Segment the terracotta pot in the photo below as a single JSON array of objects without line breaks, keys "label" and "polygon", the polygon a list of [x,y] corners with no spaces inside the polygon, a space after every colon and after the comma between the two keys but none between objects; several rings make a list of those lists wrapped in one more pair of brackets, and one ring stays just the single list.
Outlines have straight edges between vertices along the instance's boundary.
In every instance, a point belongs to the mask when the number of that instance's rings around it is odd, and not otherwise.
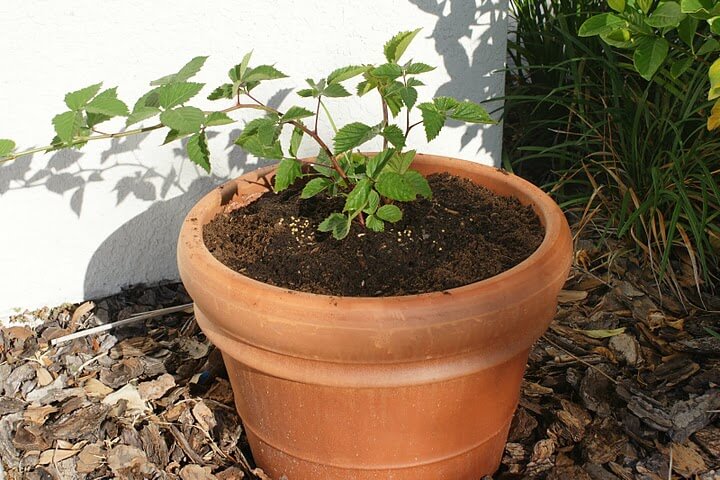
[{"label": "terracotta pot", "polygon": [[547,231],[540,247],[524,262],[497,276],[467,286],[426,294],[380,298],[340,297],[310,294],[271,286],[238,274],[218,262],[203,245],[202,229],[236,193],[249,202],[261,194],[273,170],[267,167],[242,176],[209,193],[190,211],[182,227],[178,249],[180,275],[195,304],[196,319],[207,337],[222,351],[237,404],[257,464],[277,480],[284,474],[290,480],[362,480],[366,479],[425,480],[476,480],[498,468],[519,394],[521,380],[530,348],[546,329],[556,312],[557,296],[567,276],[572,256],[570,231],[560,208],[538,188],[515,176],[476,163],[420,154],[413,165],[423,173],[446,172],[468,178],[502,195],[511,195],[534,208]]}]

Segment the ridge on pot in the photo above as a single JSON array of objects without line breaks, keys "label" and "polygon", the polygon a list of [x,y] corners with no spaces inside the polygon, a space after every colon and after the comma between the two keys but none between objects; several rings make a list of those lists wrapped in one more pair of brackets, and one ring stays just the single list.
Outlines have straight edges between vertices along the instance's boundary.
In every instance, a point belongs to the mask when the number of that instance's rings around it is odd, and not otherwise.
[{"label": "ridge on pot", "polygon": [[549,325],[572,260],[571,233],[561,210],[546,194],[522,179],[472,162],[419,154],[412,165],[423,174],[445,172],[464,177],[501,195],[513,196],[536,211],[546,231],[542,244],[528,259],[495,277],[447,291],[397,297],[371,298],[316,295],[269,286],[230,270],[214,258],[203,244],[202,229],[232,196],[250,201],[266,190],[262,179],[272,177],[274,166],[249,173],[208,194],[192,209],[183,225],[178,246],[178,262],[182,280],[194,300],[198,322],[209,339],[222,351],[239,408],[257,464],[276,478],[286,474],[289,480],[330,479],[435,479],[474,480],[497,470],[515,407],[529,349]]}]

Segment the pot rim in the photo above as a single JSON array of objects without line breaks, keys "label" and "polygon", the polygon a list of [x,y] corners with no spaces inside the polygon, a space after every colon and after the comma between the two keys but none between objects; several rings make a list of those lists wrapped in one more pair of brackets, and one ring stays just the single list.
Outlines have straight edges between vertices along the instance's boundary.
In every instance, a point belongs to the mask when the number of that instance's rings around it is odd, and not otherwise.
[{"label": "pot rim", "polygon": [[[525,205],[531,205],[545,229],[543,240],[538,248],[527,258],[515,266],[496,275],[470,284],[443,290],[416,294],[377,297],[332,295],[307,292],[272,285],[249,277],[233,270],[216,259],[205,246],[202,234],[205,223],[199,220],[209,212],[216,211],[207,218],[209,222],[218,212],[218,207],[227,203],[237,189],[238,182],[245,181],[249,183],[268,180],[276,168],[277,164],[250,171],[219,186],[200,199],[188,213],[182,225],[179,241],[178,256],[183,248],[187,248],[186,255],[199,255],[206,266],[216,269],[216,274],[222,276],[224,281],[236,284],[243,283],[254,290],[261,288],[268,294],[281,297],[285,301],[295,304],[309,301],[327,303],[340,307],[342,303],[350,303],[357,307],[358,302],[369,305],[382,304],[389,306],[396,303],[436,301],[466,295],[474,290],[494,287],[512,277],[521,275],[539,264],[562,240],[563,229],[568,227],[563,213],[559,207],[547,194],[531,183],[504,170],[470,161],[449,157],[418,153],[415,158],[423,163],[459,165],[470,163],[482,176],[490,178],[509,191],[509,195],[519,199]],[[490,186],[482,185],[499,195],[507,195]],[[307,161],[315,157],[301,159]],[[249,176],[252,180],[242,178]]]}]

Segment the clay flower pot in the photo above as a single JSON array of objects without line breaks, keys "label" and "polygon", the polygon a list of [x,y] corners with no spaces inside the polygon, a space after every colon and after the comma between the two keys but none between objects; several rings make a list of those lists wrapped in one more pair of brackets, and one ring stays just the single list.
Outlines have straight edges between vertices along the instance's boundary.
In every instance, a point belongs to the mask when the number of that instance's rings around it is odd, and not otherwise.
[{"label": "clay flower pot", "polygon": [[188,214],[179,237],[178,260],[181,278],[194,301],[197,321],[208,338],[222,351],[234,392],[237,409],[243,421],[256,463],[277,480],[284,474],[290,480],[362,480],[366,479],[425,480],[476,480],[498,468],[515,408],[529,350],[549,325],[556,311],[557,297],[570,268],[572,256],[570,231],[561,210],[549,197],[528,182],[495,169],[465,161],[419,154],[413,166],[424,174],[447,172],[470,179],[502,195],[511,195],[534,208],[546,230],[542,244],[527,260],[500,275],[469,285],[440,292],[406,296],[378,298],[341,297],[310,294],[271,286],[238,274],[217,261],[204,246],[201,230],[235,194],[249,202],[265,191],[263,178],[272,177],[272,167],[243,175],[206,195]]}]

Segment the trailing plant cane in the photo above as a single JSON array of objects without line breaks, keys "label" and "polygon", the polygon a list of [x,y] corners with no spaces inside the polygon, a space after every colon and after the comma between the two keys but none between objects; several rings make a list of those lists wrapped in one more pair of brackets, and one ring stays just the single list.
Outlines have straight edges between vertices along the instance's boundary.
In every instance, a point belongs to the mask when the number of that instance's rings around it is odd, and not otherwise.
[{"label": "trailing plant cane", "polygon": [[[399,62],[419,30],[398,33],[384,45],[385,63],[379,65],[363,64],[338,68],[322,79],[306,79],[308,87],[297,91],[298,96],[312,101],[311,109],[295,105],[282,112],[265,104],[253,95],[253,90],[263,82],[287,77],[272,65],[250,66],[251,52],[227,72],[229,80],[213,90],[207,98],[211,100],[235,100],[231,106],[218,111],[205,111],[187,103],[203,90],[204,84],[190,81],[200,70],[208,57],[195,57],[176,73],[162,77],[150,83],[153,88],[136,101],[132,110],[117,96],[117,87],[103,90],[101,82],[67,94],[64,99],[68,110],[55,116],[52,121],[56,135],[48,146],[17,152],[15,141],[0,139],[0,163],[31,154],[71,148],[80,149],[89,141],[124,137],[162,129],[166,130],[165,145],[185,138],[188,158],[209,173],[211,166],[207,132],[211,128],[235,123],[229,114],[237,110],[252,109],[264,112],[264,116],[249,121],[234,142],[255,156],[279,161],[274,180],[274,191],[281,192],[300,179],[309,178],[301,193],[301,198],[310,198],[321,193],[345,199],[342,211],[331,213],[319,226],[319,230],[331,233],[337,240],[347,236],[354,220],[371,231],[383,231],[385,222],[397,223],[403,216],[398,204],[433,195],[422,174],[411,168],[416,151],[406,149],[409,133],[422,123],[428,141],[436,138],[448,119],[474,123],[494,123],[484,108],[473,102],[440,97],[418,104],[418,87],[425,85],[416,76],[432,71],[435,67],[413,61]],[[376,92],[381,103],[383,118],[375,125],[353,122],[338,128],[326,105],[327,99],[352,96],[343,82],[361,76],[355,92],[360,97]],[[126,117],[126,128],[157,117],[159,124],[111,133],[101,130],[101,124],[115,117]],[[310,137],[320,148],[315,160],[304,164],[297,156],[304,137]],[[335,132],[332,143],[326,142],[317,134],[321,110]],[[357,148],[378,137],[382,138],[384,148],[378,153],[369,157],[358,152]],[[289,145],[283,145],[279,136],[285,127],[292,128]],[[420,112],[420,120],[411,122],[416,109]],[[393,123],[395,119],[403,120],[404,125]]]}]

